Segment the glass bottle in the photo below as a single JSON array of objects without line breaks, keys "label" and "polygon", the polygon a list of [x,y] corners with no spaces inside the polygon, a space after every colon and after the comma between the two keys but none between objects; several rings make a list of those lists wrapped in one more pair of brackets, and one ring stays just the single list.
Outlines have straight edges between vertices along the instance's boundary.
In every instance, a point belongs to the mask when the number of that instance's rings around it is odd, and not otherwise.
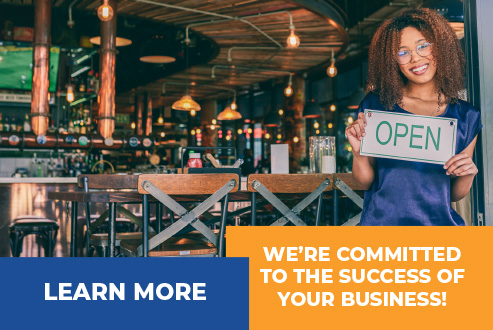
[{"label": "glass bottle", "polygon": [[25,119],[23,124],[23,128],[24,132],[30,132],[31,130],[31,125],[29,117],[29,114],[26,114],[25,117]]},{"label": "glass bottle", "polygon": [[5,120],[3,126],[3,131],[8,132],[10,131],[10,126],[9,117],[7,116],[5,116]]},{"label": "glass bottle", "polygon": [[15,132],[17,131],[17,125],[15,115],[12,115],[11,120],[10,127],[10,131]]}]

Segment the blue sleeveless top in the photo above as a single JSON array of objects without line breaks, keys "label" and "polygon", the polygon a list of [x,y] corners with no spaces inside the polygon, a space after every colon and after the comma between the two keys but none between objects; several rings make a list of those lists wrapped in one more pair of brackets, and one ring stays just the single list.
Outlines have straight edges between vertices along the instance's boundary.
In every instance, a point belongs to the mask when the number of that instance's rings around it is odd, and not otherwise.
[{"label": "blue sleeveless top", "polygon": [[[364,205],[360,224],[370,226],[407,226],[428,225],[463,226],[466,222],[451,208],[451,181],[442,165],[382,158],[375,158],[375,174],[373,183],[370,189],[364,192]],[[458,102],[448,105],[445,111],[440,117],[453,118],[458,119],[456,146],[456,154],[462,152],[473,140],[482,128],[480,112],[467,102],[459,100]],[[366,109],[370,109],[386,111],[384,106],[380,103],[378,95],[370,92],[359,106],[358,113]],[[410,113],[396,105],[393,111],[401,113]]]}]

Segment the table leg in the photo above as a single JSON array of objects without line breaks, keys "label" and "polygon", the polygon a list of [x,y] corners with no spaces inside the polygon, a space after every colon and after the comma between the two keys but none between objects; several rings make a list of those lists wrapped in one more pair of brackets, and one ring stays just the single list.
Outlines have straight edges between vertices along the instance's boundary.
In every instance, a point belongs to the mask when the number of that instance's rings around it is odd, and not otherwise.
[{"label": "table leg", "polygon": [[111,257],[115,257],[115,253],[116,233],[116,203],[109,203],[109,233],[108,237],[109,241],[108,243],[109,247],[109,256]]},{"label": "table leg", "polygon": [[251,224],[252,226],[256,226],[256,192],[252,192],[251,195]]},{"label": "table leg", "polygon": [[148,195],[144,193],[143,198],[143,249],[143,257],[148,257],[149,243],[149,235],[148,231],[149,221],[149,210]]},{"label": "table leg", "polygon": [[317,207],[317,211],[315,223],[315,226],[319,226],[320,225],[320,221],[322,217],[323,213],[323,191],[318,198]]},{"label": "table leg", "polygon": [[78,202],[73,201],[72,203],[71,201],[71,235],[70,256],[72,257],[76,257],[77,255],[77,222],[78,206]]},{"label": "table leg", "polygon": [[338,203],[337,190],[334,186],[333,193],[333,210],[334,226],[338,226]]},{"label": "table leg", "polygon": [[158,201],[156,208],[156,220],[157,224],[156,228],[158,234],[159,233],[162,231],[162,223],[163,205],[159,202]]}]

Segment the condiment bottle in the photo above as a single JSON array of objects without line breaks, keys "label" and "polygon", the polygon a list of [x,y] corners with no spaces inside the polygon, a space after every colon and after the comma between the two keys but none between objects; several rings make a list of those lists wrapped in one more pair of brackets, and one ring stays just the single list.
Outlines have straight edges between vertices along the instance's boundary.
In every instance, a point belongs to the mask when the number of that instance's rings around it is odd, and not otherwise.
[{"label": "condiment bottle", "polygon": [[187,165],[190,168],[202,168],[203,166],[200,154],[198,153],[191,153]]}]

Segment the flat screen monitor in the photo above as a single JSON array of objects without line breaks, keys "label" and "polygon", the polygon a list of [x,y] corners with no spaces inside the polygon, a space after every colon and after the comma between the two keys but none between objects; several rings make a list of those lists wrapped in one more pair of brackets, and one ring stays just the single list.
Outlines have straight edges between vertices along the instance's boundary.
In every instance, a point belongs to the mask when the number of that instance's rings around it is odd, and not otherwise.
[{"label": "flat screen monitor", "polygon": [[[32,90],[32,77],[33,49],[31,45],[27,44],[23,45],[17,44],[7,44],[4,42],[0,42],[0,89]],[[56,90],[59,62],[60,48],[58,47],[51,47],[50,51],[49,92],[55,92]]]}]

